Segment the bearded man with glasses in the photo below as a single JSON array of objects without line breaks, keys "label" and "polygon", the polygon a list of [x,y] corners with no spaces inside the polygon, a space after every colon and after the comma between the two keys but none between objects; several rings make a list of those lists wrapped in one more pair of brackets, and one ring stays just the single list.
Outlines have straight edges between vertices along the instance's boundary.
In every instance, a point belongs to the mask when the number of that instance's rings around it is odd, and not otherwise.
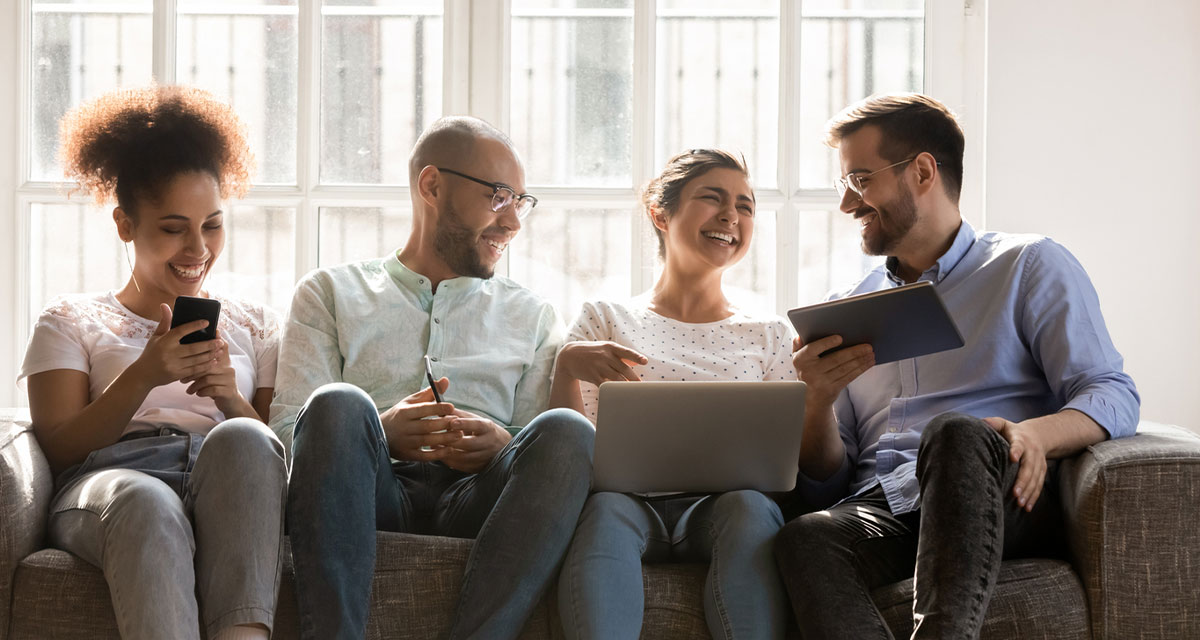
[{"label": "bearded man with glasses", "polygon": [[850,107],[829,123],[829,143],[839,151],[843,177],[836,182],[843,212],[859,221],[863,252],[887,259],[854,286],[832,298],[883,290],[922,280],[933,283],[966,339],[963,348],[876,366],[869,344],[829,351],[842,342],[838,335],[794,345],[793,363],[809,387],[795,501],[809,512],[787,523],[776,539],[776,555],[803,638],[886,639],[893,635],[870,595],[873,589],[915,576],[912,638],[978,638],[1003,558],[1056,555],[1064,545],[1056,462],[1102,440],[1134,434],[1141,402],[1105,327],[1096,292],[1081,265],[1065,248],[1046,237],[975,231],[957,208],[963,172],[964,135],[952,113],[933,98],[909,94],[875,97]]},{"label": "bearded man with glasses", "polygon": [[[293,454],[287,516],[291,537],[302,638],[364,638],[369,610],[377,530],[475,538],[448,638],[515,638],[558,569],[588,492],[594,431],[586,418],[570,410],[547,411],[552,364],[566,334],[554,307],[509,279],[494,276],[495,266],[538,199],[523,192],[524,169],[507,136],[481,120],[452,116],[435,122],[416,142],[408,169],[414,214],[410,236],[402,248],[384,258],[315,270],[298,283],[282,341],[271,425]],[[425,357],[439,377],[429,388],[423,364]]]}]

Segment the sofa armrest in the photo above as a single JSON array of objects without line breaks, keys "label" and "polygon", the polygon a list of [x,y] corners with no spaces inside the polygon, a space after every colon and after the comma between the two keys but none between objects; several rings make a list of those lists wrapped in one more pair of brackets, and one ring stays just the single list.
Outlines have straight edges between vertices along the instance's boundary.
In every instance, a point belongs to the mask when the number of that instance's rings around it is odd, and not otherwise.
[{"label": "sofa armrest", "polygon": [[1087,593],[1094,639],[1200,637],[1200,527],[1200,437],[1177,427],[1142,422],[1136,436],[1094,444],[1076,458],[1064,461],[1060,480],[1069,549]]},{"label": "sofa armrest", "polygon": [[34,436],[26,410],[0,409],[0,640],[7,638],[10,626],[13,578],[19,562],[43,546],[48,509],[53,492],[53,481],[50,468]]}]

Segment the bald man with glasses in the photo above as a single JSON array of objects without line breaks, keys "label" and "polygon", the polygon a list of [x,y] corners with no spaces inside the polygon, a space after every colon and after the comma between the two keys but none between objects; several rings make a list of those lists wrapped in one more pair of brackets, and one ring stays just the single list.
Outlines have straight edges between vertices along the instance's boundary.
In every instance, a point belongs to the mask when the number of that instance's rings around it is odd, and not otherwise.
[{"label": "bald man with glasses", "polygon": [[[538,199],[524,192],[524,169],[508,137],[488,124],[474,118],[448,117],[435,122],[417,141],[408,165],[414,217],[408,242],[384,258],[315,270],[298,283],[282,342],[271,425],[293,454],[287,514],[293,552],[302,638],[364,638],[369,607],[377,530],[476,538],[449,633],[449,638],[515,638],[556,572],[588,492],[594,431],[587,419],[571,410],[547,411],[552,363],[566,333],[554,307],[510,280],[494,276],[495,267]],[[438,394],[426,383],[425,358],[433,369]]]}]

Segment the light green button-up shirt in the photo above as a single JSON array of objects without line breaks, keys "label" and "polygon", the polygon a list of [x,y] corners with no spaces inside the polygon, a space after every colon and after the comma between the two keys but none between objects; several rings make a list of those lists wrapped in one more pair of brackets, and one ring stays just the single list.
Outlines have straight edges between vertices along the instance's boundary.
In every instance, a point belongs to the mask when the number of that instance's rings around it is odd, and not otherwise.
[{"label": "light green button-up shirt", "polygon": [[485,417],[515,433],[547,408],[553,362],[566,332],[554,307],[535,294],[503,276],[486,279],[462,277],[440,282],[435,296],[428,278],[406,268],[394,254],[384,258],[314,270],[297,285],[281,346],[270,424],[289,450],[298,412],[316,388],[331,382],[348,382],[366,391],[381,412],[426,386],[422,356],[431,356],[435,377],[447,376],[451,383],[443,399],[463,410]]}]

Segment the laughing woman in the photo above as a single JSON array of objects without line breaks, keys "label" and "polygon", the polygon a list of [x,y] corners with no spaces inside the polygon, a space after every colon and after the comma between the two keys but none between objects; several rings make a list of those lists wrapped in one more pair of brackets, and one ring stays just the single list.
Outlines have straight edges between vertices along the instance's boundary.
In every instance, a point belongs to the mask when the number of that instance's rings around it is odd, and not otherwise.
[{"label": "laughing woman", "polygon": [[34,328],[20,376],[28,390],[34,433],[57,475],[48,529],[51,543],[103,569],[122,638],[200,638],[202,620],[207,638],[267,638],[272,627],[280,573],[286,472],[283,447],[265,424],[275,376],[278,322],[268,308],[224,297],[215,339],[188,344],[179,339],[208,325],[201,319],[170,329],[176,296],[212,297],[202,284],[225,245],[223,198],[246,191],[251,158],[234,112],[204,92],[170,86],[112,93],[75,110],[64,119],[62,157],[68,174],[100,202],[115,199],[115,231],[133,255],[130,279],[116,291],[58,297],[44,310]]},{"label": "laughing woman", "polygon": [[[550,404],[574,408],[596,421],[597,385],[606,380],[796,380],[790,357],[791,329],[781,318],[752,316],[734,307],[723,294],[722,275],[746,255],[754,227],[755,200],[744,164],[726,152],[699,149],[672,157],[663,173],[646,187],[642,200],[658,236],[665,269],[652,290],[627,302],[586,303],[557,359]],[[642,561],[709,561],[703,605],[712,638],[782,638],[788,608],[772,556],[772,542],[783,521],[779,508],[769,498],[755,491],[736,491],[706,496],[645,496],[607,492],[594,493],[585,505],[559,581],[559,609],[568,638],[637,639],[641,630],[643,609]]]}]

